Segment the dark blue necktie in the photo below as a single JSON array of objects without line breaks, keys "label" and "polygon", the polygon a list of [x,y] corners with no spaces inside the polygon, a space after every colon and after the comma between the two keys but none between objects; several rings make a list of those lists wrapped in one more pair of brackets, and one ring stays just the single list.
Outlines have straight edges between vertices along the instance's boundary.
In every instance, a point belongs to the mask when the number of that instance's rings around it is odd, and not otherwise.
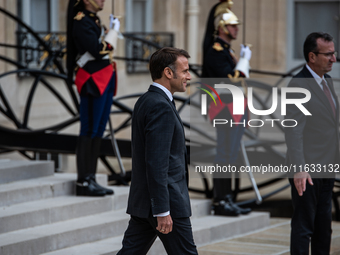
[{"label": "dark blue necktie", "polygon": [[176,107],[174,99],[173,98],[172,102],[176,110]]}]

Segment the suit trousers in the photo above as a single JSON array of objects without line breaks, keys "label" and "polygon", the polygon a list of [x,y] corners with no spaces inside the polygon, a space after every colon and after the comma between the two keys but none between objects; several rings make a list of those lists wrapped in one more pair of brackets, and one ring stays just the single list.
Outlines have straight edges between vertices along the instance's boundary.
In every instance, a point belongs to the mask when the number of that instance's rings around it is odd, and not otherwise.
[{"label": "suit trousers", "polygon": [[142,218],[131,216],[128,227],[124,235],[123,242],[122,241],[123,247],[116,255],[145,255],[147,253],[158,236],[162,242],[167,253],[171,255],[188,254],[198,254],[193,238],[192,232],[191,223],[189,218],[172,218],[173,224],[172,232],[167,234],[163,234],[156,230],[157,224],[157,217]]},{"label": "suit trousers", "polygon": [[313,178],[313,187],[306,182],[306,190],[303,194],[303,196],[299,196],[294,185],[293,179],[290,179],[291,187],[291,192],[294,211],[291,223],[291,255],[302,254],[309,254],[309,245],[311,242],[311,249],[312,255],[330,254],[331,235],[332,231],[331,227],[332,217],[332,192],[334,184],[334,178],[321,179]]}]

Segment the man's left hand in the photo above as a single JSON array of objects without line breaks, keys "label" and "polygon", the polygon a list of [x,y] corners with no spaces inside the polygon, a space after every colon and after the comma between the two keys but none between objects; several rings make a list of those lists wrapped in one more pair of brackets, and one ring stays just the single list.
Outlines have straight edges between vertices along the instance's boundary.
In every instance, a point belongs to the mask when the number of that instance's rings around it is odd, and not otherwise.
[{"label": "man's left hand", "polygon": [[306,182],[308,179],[308,183],[311,185],[313,185],[313,183],[310,174],[306,172],[302,172],[294,174],[294,184],[296,188],[299,195],[300,196],[302,196],[304,191],[306,190]]},{"label": "man's left hand", "polygon": [[156,228],[159,232],[163,234],[167,234],[171,232],[172,231],[172,227],[173,223],[172,219],[170,215],[168,215],[164,217],[157,217],[158,226]]}]

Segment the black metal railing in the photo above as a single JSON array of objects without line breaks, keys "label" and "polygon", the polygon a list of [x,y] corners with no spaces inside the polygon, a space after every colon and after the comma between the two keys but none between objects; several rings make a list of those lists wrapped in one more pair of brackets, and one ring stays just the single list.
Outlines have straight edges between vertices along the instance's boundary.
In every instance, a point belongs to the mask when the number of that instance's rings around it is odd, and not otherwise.
[{"label": "black metal railing", "polygon": [[126,69],[128,74],[137,73],[148,73],[148,63],[149,59],[154,51],[155,51],[160,47],[173,47],[174,43],[174,34],[165,32],[139,32],[137,33],[124,33],[125,39],[125,55],[129,60],[126,61]]},{"label": "black metal railing", "polygon": [[48,51],[42,47],[40,43],[29,32],[17,31],[17,43],[20,47],[18,49],[18,62],[22,64],[26,68],[41,68],[45,66],[46,70],[52,70],[56,69],[53,62],[48,63],[51,54],[56,54],[56,56],[60,61],[64,69],[65,67],[65,58],[64,58],[66,50],[66,32],[37,32],[38,36],[43,40],[50,50]]},{"label": "black metal railing", "polygon": [[[26,68],[41,68],[45,66],[51,53],[57,54],[57,56],[60,60],[64,68],[65,66],[66,38],[66,32],[37,32],[37,34],[48,46],[51,51],[50,52],[46,51],[36,39],[28,32],[17,31],[17,45],[19,45],[18,52],[18,62]],[[124,33],[125,41],[125,56],[127,73],[131,74],[134,73],[148,73],[148,62],[150,57],[154,51],[161,47],[174,47],[174,34],[165,32],[139,32],[137,33]],[[46,70],[56,69],[52,62],[46,66]],[[121,57],[117,57],[117,59],[121,59]]]}]

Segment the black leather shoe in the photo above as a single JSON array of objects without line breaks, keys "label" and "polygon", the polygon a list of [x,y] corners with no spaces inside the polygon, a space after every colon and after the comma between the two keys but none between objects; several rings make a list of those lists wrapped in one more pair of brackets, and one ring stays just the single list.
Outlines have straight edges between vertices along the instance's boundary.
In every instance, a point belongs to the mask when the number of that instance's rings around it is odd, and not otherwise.
[{"label": "black leather shoe", "polygon": [[216,204],[213,205],[214,215],[232,216],[238,216],[240,213],[240,211],[236,209],[238,208],[233,207],[228,203],[223,200]]},{"label": "black leather shoe", "polygon": [[115,192],[111,189],[106,188],[100,185],[96,182],[95,177],[96,176],[92,175],[90,177],[97,189],[102,190],[104,191],[106,195],[113,195],[114,193]]},{"label": "black leather shoe", "polygon": [[235,210],[241,212],[239,213],[244,215],[250,213],[252,211],[251,208],[242,208],[238,206],[238,205],[233,202],[232,197],[231,195],[227,195],[226,198],[226,200],[230,206],[234,208]]},{"label": "black leather shoe", "polygon": [[106,188],[100,185],[96,182],[95,183],[96,187],[99,189],[103,190],[106,194],[107,195],[113,195],[114,193],[115,192],[111,189]]},{"label": "black leather shoe", "polygon": [[232,203],[231,206],[240,212],[240,214],[244,215],[249,213],[253,210],[250,208],[242,208],[237,205],[238,204]]},{"label": "black leather shoe", "polygon": [[86,180],[76,182],[76,195],[79,196],[105,196],[106,194],[106,192],[104,190],[97,187],[96,182],[89,178],[84,179]]}]

